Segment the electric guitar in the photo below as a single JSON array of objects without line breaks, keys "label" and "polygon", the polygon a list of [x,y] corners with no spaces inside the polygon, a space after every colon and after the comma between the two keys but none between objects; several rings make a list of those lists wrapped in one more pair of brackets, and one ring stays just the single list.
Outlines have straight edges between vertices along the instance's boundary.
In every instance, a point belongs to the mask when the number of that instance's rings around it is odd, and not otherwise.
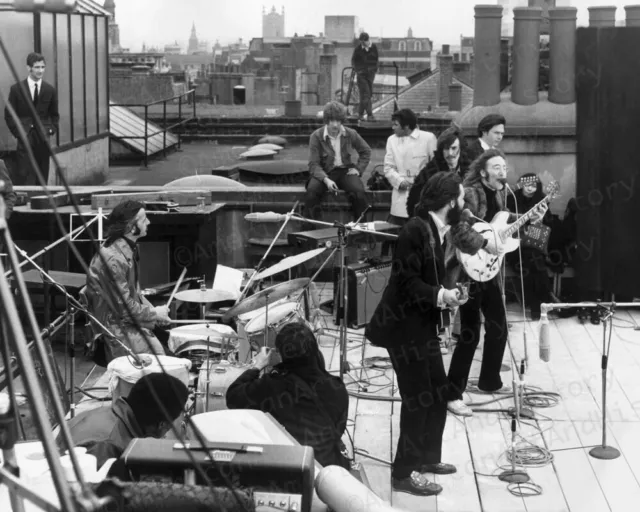
[{"label": "electric guitar", "polygon": [[481,282],[488,281],[497,275],[501,268],[504,254],[515,251],[520,244],[520,240],[512,237],[524,224],[530,220],[539,204],[551,202],[556,195],[559,189],[558,183],[554,181],[547,186],[547,194],[545,198],[511,224],[507,224],[511,212],[505,211],[498,212],[490,223],[476,222],[472,227],[486,239],[496,242],[505,251],[500,255],[494,255],[481,248],[475,255],[464,253],[457,249],[456,254],[464,269],[471,279]]}]

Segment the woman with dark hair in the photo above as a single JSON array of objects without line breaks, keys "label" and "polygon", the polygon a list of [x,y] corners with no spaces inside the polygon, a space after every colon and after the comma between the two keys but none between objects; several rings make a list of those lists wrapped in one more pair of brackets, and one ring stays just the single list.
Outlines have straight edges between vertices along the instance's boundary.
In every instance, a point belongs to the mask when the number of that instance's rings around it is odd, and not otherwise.
[{"label": "woman with dark hair", "polygon": [[[343,454],[342,437],[346,428],[349,401],[346,387],[341,379],[328,373],[314,334],[306,324],[296,322],[284,325],[275,338],[275,349],[276,353],[265,347],[258,353],[251,368],[236,379],[228,388],[226,398],[227,406],[231,409],[254,409],[269,413],[302,445],[314,447],[316,461],[324,466],[337,465],[349,469],[349,461]],[[278,355],[281,360],[271,373],[260,376],[261,371],[272,364]]]},{"label": "woman with dark hair", "polygon": [[[523,272],[525,303],[531,307],[531,320],[539,320],[541,312],[541,303],[554,301],[551,284],[546,262],[546,254],[537,248],[530,246],[525,246],[521,244],[520,253],[516,251],[507,255],[507,261],[510,266],[514,267],[517,273]],[[540,180],[535,173],[528,173],[521,176],[518,181],[518,189],[511,195],[507,196],[507,206],[510,211],[519,215],[526,213],[545,197]],[[541,221],[545,226],[552,227],[552,215],[548,210]],[[528,226],[522,229],[528,230]]]}]

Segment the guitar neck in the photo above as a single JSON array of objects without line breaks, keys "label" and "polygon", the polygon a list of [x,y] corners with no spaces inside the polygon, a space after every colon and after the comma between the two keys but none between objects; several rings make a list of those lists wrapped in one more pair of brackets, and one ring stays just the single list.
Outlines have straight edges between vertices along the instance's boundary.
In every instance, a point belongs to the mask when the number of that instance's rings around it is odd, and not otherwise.
[{"label": "guitar neck", "polygon": [[542,204],[549,201],[550,196],[545,196],[541,201],[532,208],[525,213],[512,224],[503,231],[503,235],[505,238],[510,236],[521,228],[526,222],[530,220],[534,213],[537,207]]}]

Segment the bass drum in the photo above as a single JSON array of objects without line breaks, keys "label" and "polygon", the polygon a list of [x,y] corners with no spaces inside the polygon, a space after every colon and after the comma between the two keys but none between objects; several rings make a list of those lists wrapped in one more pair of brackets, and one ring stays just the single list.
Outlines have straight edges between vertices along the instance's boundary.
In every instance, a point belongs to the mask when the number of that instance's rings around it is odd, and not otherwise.
[{"label": "bass drum", "polygon": [[[195,414],[228,409],[226,403],[226,393],[230,385],[241,375],[249,369],[251,365],[247,364],[241,364],[223,360],[216,363],[210,362],[209,367],[204,364],[201,368],[199,373],[195,404]],[[208,402],[207,399],[207,384],[208,386]]]},{"label": "bass drum", "polygon": [[224,334],[236,335],[235,331],[231,327],[220,324],[202,323],[177,327],[169,331],[170,335],[168,343],[169,347],[177,357],[188,359],[192,362],[191,372],[198,373],[203,363],[209,358],[210,362],[217,362],[229,356],[233,357],[237,351],[239,345],[235,339],[224,338]]}]

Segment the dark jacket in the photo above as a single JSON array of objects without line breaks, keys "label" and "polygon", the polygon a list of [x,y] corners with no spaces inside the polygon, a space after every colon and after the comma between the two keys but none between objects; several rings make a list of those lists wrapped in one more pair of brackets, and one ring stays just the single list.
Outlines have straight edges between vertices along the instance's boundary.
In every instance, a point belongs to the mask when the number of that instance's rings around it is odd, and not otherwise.
[{"label": "dark jacket", "polygon": [[[441,311],[437,306],[437,295],[442,284],[449,288],[445,275],[445,257],[435,223],[429,214],[425,213],[424,219],[416,216],[410,219],[402,229],[397,240],[389,282],[365,332],[366,337],[375,345],[388,348],[394,345],[421,342],[438,336],[438,326],[441,320]],[[460,230],[458,234],[462,238],[455,240],[458,245],[467,249],[464,230]],[[448,246],[451,241],[448,233],[446,237]]]},{"label": "dark jacket", "polygon": [[16,194],[15,194],[13,189],[13,185],[4,161],[0,159],[0,178],[4,183],[4,188],[2,194],[5,204],[5,218],[9,219],[13,211],[17,198]]},{"label": "dark jacket", "polygon": [[[322,181],[335,166],[335,153],[328,136],[323,138],[325,128],[324,126],[312,132],[309,142],[309,168],[310,176]],[[351,160],[351,153],[354,149],[358,154],[358,162],[354,166],[359,172],[361,177],[368,165],[371,157],[371,148],[357,132],[350,128],[344,127],[344,134],[340,137],[342,163],[347,166],[352,165]]]},{"label": "dark jacket", "polygon": [[[131,408],[125,399],[121,397],[110,407],[103,407],[83,412],[79,414],[74,418],[68,421],[68,426],[72,440],[77,447],[87,447],[87,453],[93,455],[97,458],[97,465],[98,469],[110,458],[119,458],[133,439],[144,437],[144,433],[138,423]],[[61,435],[57,440],[59,450],[67,450]]]},{"label": "dark jacket", "polygon": [[[36,105],[36,111],[46,131],[50,134],[52,134],[58,131],[59,116],[57,90],[50,84],[42,79],[40,89],[38,92],[38,101]],[[26,102],[20,89],[22,87],[29,97],[31,96],[27,80],[26,79],[11,86],[8,101],[13,107],[23,127],[27,133],[34,128],[34,121],[29,106]],[[19,139],[19,135],[17,127],[7,108],[5,106],[5,121],[10,131],[15,138]]]},{"label": "dark jacket", "polygon": [[484,153],[484,149],[481,144],[478,138],[471,143],[467,145],[466,152],[470,162],[472,162]]},{"label": "dark jacket", "polygon": [[356,73],[373,73],[377,72],[379,59],[377,47],[375,44],[372,44],[368,51],[363,48],[362,44],[358,44],[352,55],[352,67],[355,69]]},{"label": "dark jacket", "polygon": [[[411,188],[407,197],[407,210],[409,217],[415,216],[415,208],[419,202],[423,190],[430,177],[439,172],[449,171],[449,167],[441,151],[436,151],[434,157],[420,172],[416,178]],[[463,180],[468,170],[470,162],[465,152],[461,151],[458,163],[457,173]]]},{"label": "dark jacket", "polygon": [[342,444],[341,439],[346,427],[349,400],[346,387],[340,378],[329,375],[326,371],[315,368],[294,367],[289,369],[284,369],[283,365],[277,365],[273,373],[260,377],[260,370],[250,369],[237,378],[228,388],[226,396],[227,406],[231,409],[253,409],[269,413],[302,445],[313,447],[316,460],[322,465],[340,465],[346,468],[346,460],[339,454]]}]

